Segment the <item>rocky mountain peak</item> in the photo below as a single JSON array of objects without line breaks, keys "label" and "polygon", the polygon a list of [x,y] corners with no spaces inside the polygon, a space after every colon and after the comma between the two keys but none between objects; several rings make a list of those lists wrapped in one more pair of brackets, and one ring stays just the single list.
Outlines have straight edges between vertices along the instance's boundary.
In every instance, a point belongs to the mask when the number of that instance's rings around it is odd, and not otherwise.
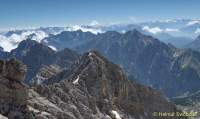
[{"label": "rocky mountain peak", "polygon": [[[105,93],[109,94],[109,93],[105,91],[112,91],[111,89],[118,87],[120,88],[120,85],[123,85],[122,81],[128,82],[128,80],[120,67],[114,64],[109,61],[98,52],[99,51],[94,50],[90,50],[90,51],[84,54],[80,60],[78,65],[79,69],[74,71],[76,76],[78,75],[80,81],[82,77],[83,78],[87,86],[90,91],[94,91],[93,88],[96,89],[96,87],[99,91],[100,89],[104,90],[101,92],[101,91],[98,93],[104,93],[101,95],[106,95]],[[73,80],[74,83],[77,80]],[[110,93],[110,97],[112,94],[113,93]],[[114,85],[116,84],[117,86]],[[118,83],[120,84],[117,84]]]},{"label": "rocky mountain peak", "polygon": [[24,48],[29,48],[29,47],[34,45],[38,43],[37,42],[33,40],[32,41],[29,37],[28,39],[24,40],[19,43],[18,48],[19,48],[22,49],[20,48],[26,49]]},{"label": "rocky mountain peak", "polygon": [[132,30],[128,31],[127,30],[126,34],[131,34],[135,36],[137,36],[144,35],[142,33],[135,29]]},{"label": "rocky mountain peak", "polygon": [[[30,39],[26,39],[28,40],[25,40],[21,42],[20,43],[16,49],[14,49],[10,52],[8,57],[11,58],[9,57],[14,57],[20,60],[24,63],[27,64],[27,61],[24,60],[30,60],[30,59],[35,61],[36,62],[41,62],[37,60],[45,60],[43,59],[47,56],[51,57],[55,52],[50,48],[49,47],[39,43],[36,41]],[[40,59],[35,59],[39,57],[40,57]],[[50,60],[46,60],[47,63]],[[30,61],[29,64],[31,63]]]},{"label": "rocky mountain peak", "polygon": [[[91,61],[95,60],[102,60],[104,62],[108,62],[108,61],[104,56],[99,53],[101,52],[98,52],[98,51],[94,49],[90,49],[88,52],[83,54],[82,58],[83,60],[86,59],[90,59]],[[92,59],[93,59],[94,60],[92,60]]]}]

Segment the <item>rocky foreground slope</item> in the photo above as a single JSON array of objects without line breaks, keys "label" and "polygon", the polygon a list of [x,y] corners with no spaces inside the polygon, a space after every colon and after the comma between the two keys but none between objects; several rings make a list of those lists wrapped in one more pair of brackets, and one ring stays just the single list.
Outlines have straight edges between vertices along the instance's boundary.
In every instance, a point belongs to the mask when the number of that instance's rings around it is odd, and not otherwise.
[{"label": "rocky foreground slope", "polygon": [[[56,76],[61,78],[59,82],[53,78],[51,84],[44,84],[34,87],[28,87],[21,82],[24,78],[26,70],[25,66],[18,61],[14,59],[6,61],[1,61],[0,70],[0,114],[11,119],[159,119],[163,119],[163,117],[153,117],[152,112],[174,112],[178,111],[174,105],[169,102],[158,92],[150,88],[142,86],[128,80],[123,71],[116,65],[110,62],[103,57],[96,51],[91,51],[84,54],[81,59],[76,62],[72,67],[71,70],[63,71],[60,76]],[[184,119],[184,117],[166,117],[166,119]]]}]

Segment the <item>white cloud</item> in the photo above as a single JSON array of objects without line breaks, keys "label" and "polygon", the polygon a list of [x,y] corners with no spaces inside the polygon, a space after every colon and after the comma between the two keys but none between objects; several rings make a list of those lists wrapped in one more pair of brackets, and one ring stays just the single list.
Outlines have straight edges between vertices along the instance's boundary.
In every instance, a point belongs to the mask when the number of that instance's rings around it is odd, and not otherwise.
[{"label": "white cloud", "polygon": [[150,28],[149,26],[144,26],[143,29],[144,30],[149,32],[155,34],[162,32],[164,31],[158,27],[154,27]]},{"label": "white cloud", "polygon": [[35,34],[32,39],[33,40],[37,40],[35,41],[41,42],[41,40],[48,36],[45,32],[41,31],[37,31],[36,33],[35,31]]},{"label": "white cloud", "polygon": [[47,34],[42,31],[25,31],[20,34],[15,34],[15,33],[10,36],[7,37],[3,35],[0,35],[0,45],[4,50],[5,51],[9,52],[13,49],[17,48],[18,44],[22,41],[27,39],[29,35],[34,34],[35,34],[32,38],[32,40],[36,40],[37,42],[41,42],[41,41],[43,38],[48,36]]},{"label": "white cloud", "polygon": [[190,21],[185,25],[190,26],[195,24],[199,24],[200,22],[199,20],[194,20]]},{"label": "white cloud", "polygon": [[163,32],[177,32],[180,30],[178,29],[174,29],[170,28],[162,29],[158,27],[154,27],[144,26],[142,29],[145,31],[149,32],[153,34],[155,34]]},{"label": "white cloud", "polygon": [[11,50],[16,48],[17,46],[17,45],[6,37],[2,35],[0,35],[0,45],[4,50],[5,51],[11,51]]},{"label": "white cloud", "polygon": [[99,26],[100,24],[98,21],[94,20],[90,23],[90,26]]},{"label": "white cloud", "polygon": [[178,32],[179,30],[180,29],[176,29],[166,28],[165,31],[168,32]]},{"label": "white cloud", "polygon": [[[39,29],[33,29],[23,30],[23,32],[19,34],[14,33],[9,36],[5,36],[5,34],[0,34],[0,45],[4,50],[5,51],[9,52],[14,49],[17,48],[18,44],[22,41],[27,39],[31,34],[33,34],[32,39],[33,40],[38,41],[36,42],[41,42],[41,40],[48,36],[49,33],[54,34],[54,33],[57,34],[61,32],[62,31],[73,31],[82,30],[84,32],[90,32],[95,34],[104,32],[98,27],[96,27],[90,26],[92,27],[88,27],[76,25],[71,27],[66,27],[62,29],[58,32],[54,32],[55,30],[53,29],[48,28],[50,29],[47,32]],[[94,21],[93,21],[91,25],[95,25],[99,24],[98,22]],[[48,46],[54,50],[58,50],[54,47],[50,46]]]},{"label": "white cloud", "polygon": [[65,30],[68,31],[75,31],[80,30],[84,32],[90,32],[95,34],[104,32],[100,29],[98,28],[90,28],[78,25],[74,25],[76,26],[69,27],[69,28]]},{"label": "white cloud", "polygon": [[170,23],[173,23],[178,22],[174,19],[167,19],[163,21],[160,22]]},{"label": "white cloud", "polygon": [[195,32],[195,34],[200,34],[200,28],[197,28]]}]

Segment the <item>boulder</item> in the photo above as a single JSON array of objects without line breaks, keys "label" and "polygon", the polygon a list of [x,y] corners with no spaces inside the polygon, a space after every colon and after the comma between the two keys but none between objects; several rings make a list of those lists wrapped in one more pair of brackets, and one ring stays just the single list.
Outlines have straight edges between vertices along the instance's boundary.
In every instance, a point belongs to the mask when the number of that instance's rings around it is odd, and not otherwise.
[{"label": "boulder", "polygon": [[0,61],[0,71],[3,77],[4,75],[4,77],[9,79],[11,80],[20,81],[20,82],[24,80],[25,78],[26,70],[27,70],[25,65],[23,64],[19,61],[14,58],[11,59],[6,61]]}]

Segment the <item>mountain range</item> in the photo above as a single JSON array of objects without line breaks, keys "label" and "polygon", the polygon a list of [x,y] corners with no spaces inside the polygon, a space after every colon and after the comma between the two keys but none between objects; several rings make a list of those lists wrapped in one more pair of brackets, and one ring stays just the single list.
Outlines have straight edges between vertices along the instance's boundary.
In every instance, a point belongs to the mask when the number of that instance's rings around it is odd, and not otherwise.
[{"label": "mountain range", "polygon": [[[104,25],[99,24],[93,25],[78,25],[62,27],[43,27],[30,29],[12,30],[1,32],[0,33],[0,42],[1,42],[0,46],[4,48],[5,51],[11,51],[11,50],[16,48],[19,43],[23,40],[27,39],[28,36],[33,35],[33,40],[35,40],[39,42],[46,37],[53,35],[57,35],[63,31],[74,31],[81,30],[84,32],[90,32],[95,34],[107,32],[105,31],[116,31],[122,33],[124,33],[131,30],[136,29],[142,33],[148,35],[150,35],[166,43],[170,43],[178,47],[183,47],[194,40],[200,33],[200,20],[196,19],[167,19],[169,20],[157,21],[152,21],[141,23],[118,24]],[[3,47],[6,45],[8,47]]]},{"label": "mountain range", "polygon": [[[188,91],[193,92],[199,90],[198,84],[200,80],[199,79],[199,53],[195,51],[188,49],[181,49],[177,48],[172,45],[161,42],[157,39],[147,35],[142,34],[136,30],[132,30],[125,33],[121,33],[114,31],[110,31],[96,35],[88,32],[76,31],[65,31],[60,34],[49,37],[44,39],[51,45],[56,44],[53,46],[60,50],[64,48],[64,47],[68,47],[78,51],[79,52],[84,52],[90,49],[96,49],[109,59],[115,63],[120,65],[126,72],[131,79],[132,76],[136,77],[140,83],[151,86],[162,91],[169,97],[181,95]],[[79,42],[78,44],[75,42]]]},{"label": "mountain range", "polygon": [[[5,60],[5,57],[9,58],[14,57],[20,60],[28,66],[28,71],[27,75],[26,82],[32,81],[33,78],[40,82],[39,78],[46,79],[44,76],[47,74],[56,74],[67,68],[79,57],[81,53],[85,52],[91,49],[96,49],[109,59],[115,63],[121,66],[126,72],[129,78],[132,79],[136,78],[139,83],[150,86],[163,92],[168,97],[173,97],[182,95],[187,92],[195,92],[199,90],[199,61],[200,56],[199,52],[188,49],[181,49],[177,48],[170,44],[166,44],[153,37],[143,34],[136,30],[129,31],[125,33],[121,33],[114,31],[109,31],[104,33],[100,33],[95,35],[90,32],[84,32],[80,30],[76,31],[66,31],[59,33],[61,34],[53,35],[43,39],[41,43],[31,40],[26,40],[21,42],[16,49],[14,49],[10,52],[6,52],[0,53]],[[48,47],[50,45],[54,47],[59,51],[55,51]],[[75,51],[70,50],[64,48],[69,48]],[[80,53],[76,53],[75,50],[78,52]]]},{"label": "mountain range", "polygon": [[[2,96],[0,103],[5,106],[1,106],[1,114],[9,118],[36,118],[37,116],[43,118],[66,118],[79,119],[88,117],[92,118],[113,119],[133,118],[137,119],[139,118],[148,119],[157,117],[152,117],[152,113],[157,111],[169,112],[178,111],[174,105],[165,99],[167,98],[179,105],[186,106],[180,108],[186,110],[197,110],[198,106],[194,106],[193,102],[198,105],[200,100],[197,100],[200,80],[200,54],[198,48],[198,41],[199,37],[191,43],[185,42],[183,44],[185,48],[178,48],[171,43],[165,44],[162,39],[155,38],[157,34],[164,38],[170,39],[172,34],[164,33],[149,33],[145,31],[151,24],[144,23],[139,25],[113,25],[112,27],[98,26],[86,26],[66,27],[69,29],[57,27],[54,33],[54,28],[42,28],[38,31],[33,31],[28,34],[29,30],[25,31],[12,31],[0,34],[0,39],[3,43],[0,49],[0,58],[7,61],[1,61],[3,66],[8,67],[12,67],[12,65],[6,66],[11,62],[17,62],[16,67],[10,69],[2,72],[0,80],[1,87],[8,89],[9,95],[4,95],[3,91],[1,92]],[[189,23],[186,19],[183,23],[188,27],[194,25],[198,26],[198,22]],[[11,72],[15,73],[18,68],[23,76],[19,75],[16,80]],[[20,64],[16,59],[22,61],[28,68],[19,68]],[[4,45],[11,44],[9,50],[5,51]],[[12,96],[13,89],[17,88],[16,95]],[[10,98],[12,99],[7,104],[3,103]],[[144,29],[140,25],[150,25]],[[39,37],[38,32],[46,34]],[[160,23],[163,30],[166,26]],[[20,99],[15,104],[12,100],[17,100]],[[174,35],[173,38],[181,38],[178,36]],[[94,28],[97,33],[91,32]],[[109,31],[109,29],[114,29],[117,31]],[[121,28],[127,28],[123,32]],[[176,27],[182,28],[181,24]],[[151,22],[152,25],[159,24]],[[138,30],[128,30],[133,28]],[[23,72],[27,72],[25,77]],[[79,28],[83,30],[74,30]],[[180,39],[187,38],[185,36]],[[13,105],[12,109],[9,105]],[[169,23],[175,23],[171,21]],[[21,97],[25,97],[21,100]],[[25,94],[22,96],[21,93]],[[162,96],[163,94],[167,97]]]},{"label": "mountain range", "polygon": [[[22,82],[25,76],[26,68],[21,62],[15,59],[6,60],[6,61],[1,60],[0,73],[0,112],[2,118],[17,119],[37,119],[41,118],[56,119],[140,119],[138,118],[148,119],[152,118],[159,119],[161,118],[151,114],[158,111],[162,113],[167,112],[182,112],[169,102],[158,92],[150,88],[138,84],[127,79],[125,74],[120,67],[110,62],[96,51],[90,51],[90,52],[83,54],[81,58],[75,63],[75,67],[71,68],[69,75],[65,74],[59,82],[50,84],[33,86],[29,87]],[[171,119],[186,119],[186,117],[179,117],[175,116]]]}]

